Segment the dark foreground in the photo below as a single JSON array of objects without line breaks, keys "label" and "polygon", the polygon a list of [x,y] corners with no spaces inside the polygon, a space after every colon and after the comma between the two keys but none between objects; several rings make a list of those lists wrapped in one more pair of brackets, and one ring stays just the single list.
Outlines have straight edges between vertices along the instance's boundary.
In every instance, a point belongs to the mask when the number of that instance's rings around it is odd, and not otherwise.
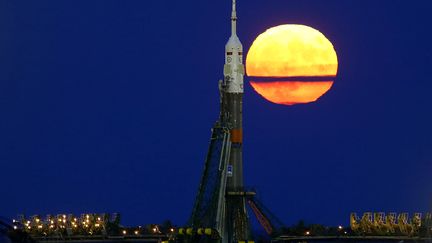
[{"label": "dark foreground", "polygon": [[413,237],[399,236],[320,236],[300,237],[282,236],[275,239],[271,241],[274,243],[299,243],[314,242],[318,243],[333,242],[349,242],[354,243],[356,242],[361,243],[365,242],[366,243],[397,242],[399,243],[408,242],[432,242],[432,238]]},{"label": "dark foreground", "polygon": [[165,235],[144,235],[140,236],[119,236],[117,237],[113,236],[109,237],[87,236],[75,236],[64,238],[55,238],[51,237],[47,238],[42,237],[40,238],[34,238],[37,242],[42,243],[53,243],[57,242],[78,243],[127,243],[131,242],[132,243],[162,242],[168,241],[168,237]]}]

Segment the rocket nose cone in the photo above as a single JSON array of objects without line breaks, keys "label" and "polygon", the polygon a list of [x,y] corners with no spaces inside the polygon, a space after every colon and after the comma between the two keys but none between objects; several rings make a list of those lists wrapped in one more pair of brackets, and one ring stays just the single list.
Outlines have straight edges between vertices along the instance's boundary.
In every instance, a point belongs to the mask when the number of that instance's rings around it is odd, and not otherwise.
[{"label": "rocket nose cone", "polygon": [[231,36],[228,41],[226,45],[226,50],[233,50],[237,49],[237,50],[241,51],[243,48],[242,44],[237,36]]}]

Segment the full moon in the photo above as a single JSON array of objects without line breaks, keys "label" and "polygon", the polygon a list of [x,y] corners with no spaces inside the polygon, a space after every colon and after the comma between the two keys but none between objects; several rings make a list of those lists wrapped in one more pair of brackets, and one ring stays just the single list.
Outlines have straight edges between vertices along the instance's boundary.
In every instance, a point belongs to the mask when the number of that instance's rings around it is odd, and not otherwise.
[{"label": "full moon", "polygon": [[257,37],[253,43],[248,53],[246,60],[246,71],[251,80],[250,82],[255,91],[269,101],[277,104],[290,105],[309,103],[317,100],[329,90],[332,86],[338,70],[338,61],[335,49],[332,44],[321,32],[308,26],[288,24],[275,27],[269,29]]}]

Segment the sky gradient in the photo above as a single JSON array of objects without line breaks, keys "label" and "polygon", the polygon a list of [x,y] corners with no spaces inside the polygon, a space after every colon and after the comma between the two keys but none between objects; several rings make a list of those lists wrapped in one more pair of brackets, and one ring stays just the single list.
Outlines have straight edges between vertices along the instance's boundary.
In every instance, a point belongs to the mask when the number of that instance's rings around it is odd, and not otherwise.
[{"label": "sky gradient", "polygon": [[[230,1],[140,1],[136,0],[122,1],[101,0],[83,1],[23,1],[1,0],[0,5],[0,179],[0,215],[10,217],[17,215],[98,212],[121,212],[125,224],[159,223],[168,218],[178,225],[185,223],[190,214],[202,171],[209,141],[210,131],[219,114],[218,80],[222,78],[224,59],[224,46],[230,34]],[[424,212],[432,208],[432,117],[431,113],[432,37],[430,30],[430,6],[424,1],[364,0],[360,1],[312,0],[238,0],[238,31],[246,52],[256,36],[271,27],[282,24],[304,24],[319,30],[332,42],[338,54],[339,72],[332,89],[316,103],[288,107],[270,103],[254,92],[246,77],[244,104],[244,163],[246,184],[257,188],[261,201],[288,225],[303,219],[310,223],[349,224],[349,212],[362,213],[366,211]]]}]

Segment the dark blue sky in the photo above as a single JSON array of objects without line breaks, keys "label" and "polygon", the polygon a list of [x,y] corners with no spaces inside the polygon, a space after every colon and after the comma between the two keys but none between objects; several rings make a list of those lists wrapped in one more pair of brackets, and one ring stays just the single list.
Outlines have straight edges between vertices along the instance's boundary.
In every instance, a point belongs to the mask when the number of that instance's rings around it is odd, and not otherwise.
[{"label": "dark blue sky", "polygon": [[[3,184],[0,188],[0,215],[12,217],[19,213],[32,214],[98,212],[122,212],[125,224],[157,223],[169,218],[178,224],[185,223],[190,213],[202,171],[212,125],[217,118],[219,97],[217,83],[222,76],[225,44],[229,35],[230,1],[140,1],[136,0],[124,1],[24,1],[0,0],[0,177]],[[348,224],[349,212],[380,211],[427,211],[432,205],[432,119],[431,110],[432,42],[430,8],[425,1],[363,0],[359,1],[239,0],[239,35],[247,51],[256,36],[272,26],[290,23],[305,24],[320,30],[333,42],[339,58],[339,75],[332,90],[316,103],[289,107],[269,103],[254,92],[248,83],[245,87],[244,126],[245,130],[244,159],[246,183],[257,188],[262,201],[288,225],[304,218],[308,222],[332,224]]]}]

